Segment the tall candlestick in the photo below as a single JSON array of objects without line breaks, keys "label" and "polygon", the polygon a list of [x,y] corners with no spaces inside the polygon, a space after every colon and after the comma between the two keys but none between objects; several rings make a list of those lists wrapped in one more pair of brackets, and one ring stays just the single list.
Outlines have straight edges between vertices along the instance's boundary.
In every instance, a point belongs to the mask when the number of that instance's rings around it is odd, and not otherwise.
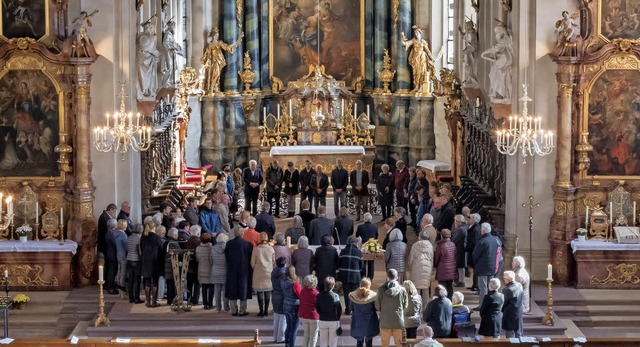
[{"label": "tall candlestick", "polygon": [[103,265],[100,265],[99,268],[99,281],[103,281],[104,280],[103,276],[104,274],[103,269]]},{"label": "tall candlestick", "polygon": [[547,279],[549,279],[549,280],[553,278],[552,275],[552,266],[550,263],[548,266],[548,274]]},{"label": "tall candlestick", "polygon": [[586,209],[585,222],[585,226],[589,225],[588,224],[589,218],[589,208],[587,205]]}]

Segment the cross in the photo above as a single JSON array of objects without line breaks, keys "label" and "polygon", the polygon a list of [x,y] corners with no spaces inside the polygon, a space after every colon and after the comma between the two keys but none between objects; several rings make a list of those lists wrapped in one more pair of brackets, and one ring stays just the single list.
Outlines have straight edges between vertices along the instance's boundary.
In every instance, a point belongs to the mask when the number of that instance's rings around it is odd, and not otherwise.
[{"label": "cross", "polygon": [[21,205],[22,205],[24,215],[25,223],[26,223],[27,218],[28,214],[29,200],[27,196],[25,195],[24,195],[18,200],[18,204]]},{"label": "cross", "polygon": [[[532,249],[533,249],[532,245],[533,223],[533,215],[534,209],[540,206],[539,202],[534,202],[534,196],[529,196],[528,202],[521,203],[523,208],[529,207],[529,262],[528,260],[529,266],[529,272],[533,274],[532,263]],[[530,306],[532,301],[531,296],[531,286],[529,289],[530,293],[529,300]],[[516,256],[517,254],[517,246],[516,248]]]}]

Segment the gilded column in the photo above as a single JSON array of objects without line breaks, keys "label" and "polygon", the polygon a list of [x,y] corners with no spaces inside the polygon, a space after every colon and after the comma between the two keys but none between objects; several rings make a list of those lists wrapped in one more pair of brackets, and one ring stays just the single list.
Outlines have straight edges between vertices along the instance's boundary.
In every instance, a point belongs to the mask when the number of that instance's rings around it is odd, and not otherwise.
[{"label": "gilded column", "polygon": [[408,37],[412,36],[411,29],[411,0],[392,0],[399,5],[397,9],[398,16],[397,23],[397,29],[394,34],[394,45],[397,51],[397,57],[396,62],[397,66],[396,70],[396,92],[403,93],[408,93],[411,88],[411,76],[408,65],[407,53],[402,44],[402,42],[399,38],[400,32],[403,32]]},{"label": "gilded column", "polygon": [[259,24],[258,0],[245,0],[244,17],[245,22],[244,26],[245,36],[245,51],[248,52],[251,59],[252,70],[256,72],[256,77],[251,85],[251,90],[258,90],[260,87],[260,75],[261,77],[260,68],[260,47]]},{"label": "gilded column", "polygon": [[561,83],[559,86],[559,107],[558,122],[557,145],[557,161],[558,173],[555,184],[557,186],[566,188],[571,187],[571,162],[573,146],[572,145],[572,109],[571,111],[573,89],[576,84]]},{"label": "gilded column", "polygon": [[[229,44],[235,43],[239,36],[237,15],[236,0],[224,0],[223,9],[223,41]],[[238,57],[242,55],[241,49],[237,46],[231,54],[225,52],[227,65],[226,65],[224,73],[224,90],[225,94],[230,95],[238,94]]]},{"label": "gilded column", "polygon": [[90,66],[78,66],[76,69],[76,83],[74,84],[76,116],[76,128],[74,141],[75,155],[74,166],[77,196],[76,217],[81,219],[88,218],[93,218],[93,194],[94,188],[91,176],[91,170],[92,166],[91,159],[90,115],[90,89],[91,75],[89,70]]},{"label": "gilded column", "polygon": [[[382,64],[384,53],[384,49],[388,48],[389,22],[389,5],[388,0],[375,0],[374,27],[374,71],[382,70]],[[374,89],[381,89],[383,85],[376,72],[374,75]]]}]

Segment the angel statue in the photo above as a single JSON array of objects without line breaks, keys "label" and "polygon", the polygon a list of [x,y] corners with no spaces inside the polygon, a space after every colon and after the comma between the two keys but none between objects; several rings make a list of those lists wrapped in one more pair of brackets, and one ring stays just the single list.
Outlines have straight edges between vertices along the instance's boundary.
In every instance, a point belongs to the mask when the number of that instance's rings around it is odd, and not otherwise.
[{"label": "angel statue", "polygon": [[465,22],[464,29],[460,25],[459,30],[464,39],[464,47],[462,51],[463,55],[464,74],[463,87],[470,88],[478,88],[477,69],[478,34],[473,21],[469,19]]},{"label": "angel statue", "polygon": [[579,26],[573,21],[579,18],[580,14],[578,11],[570,15],[568,11],[562,11],[562,19],[558,20],[555,25],[556,29],[555,32],[557,35],[557,39],[556,46],[561,46],[572,41],[577,35]]},{"label": "angel statue", "polygon": [[173,88],[175,83],[176,61],[176,55],[181,55],[182,48],[175,40],[175,35],[174,37],[176,23],[171,18],[165,25],[165,29],[163,32],[162,47],[163,49],[160,63],[161,81],[161,86],[164,88]]},{"label": "angel statue", "polygon": [[414,37],[410,40],[406,39],[404,32],[401,32],[402,45],[408,50],[412,47],[412,50],[408,57],[408,61],[412,68],[414,89],[412,92],[419,93],[424,93],[428,94],[430,89],[430,78],[434,71],[433,63],[434,61],[427,43],[423,38],[423,30],[414,25],[413,27],[414,33]]},{"label": "angel statue", "polygon": [[502,25],[497,25],[494,29],[496,43],[491,47],[480,54],[482,58],[491,62],[491,66],[489,75],[490,83],[490,89],[489,96],[492,103],[501,104],[510,104],[512,92],[512,73],[513,57],[514,53],[513,48],[512,38],[508,33],[506,28]]},{"label": "angel statue", "polygon": [[74,47],[74,54],[77,56],[84,56],[89,55],[83,42],[88,41],[87,27],[92,27],[92,22],[91,18],[99,12],[98,10],[94,10],[93,12],[89,14],[85,11],[81,11],[78,17],[73,20],[71,24],[67,28],[72,30],[72,36],[76,35],[75,36]]},{"label": "angel statue", "polygon": [[222,69],[227,65],[222,51],[224,50],[231,54],[232,54],[235,47],[239,46],[244,36],[243,32],[235,43],[229,44],[219,40],[219,32],[217,28],[215,28],[210,32],[211,41],[207,46],[204,51],[201,61],[205,69],[204,90],[206,94],[211,95],[220,93],[220,78]]}]

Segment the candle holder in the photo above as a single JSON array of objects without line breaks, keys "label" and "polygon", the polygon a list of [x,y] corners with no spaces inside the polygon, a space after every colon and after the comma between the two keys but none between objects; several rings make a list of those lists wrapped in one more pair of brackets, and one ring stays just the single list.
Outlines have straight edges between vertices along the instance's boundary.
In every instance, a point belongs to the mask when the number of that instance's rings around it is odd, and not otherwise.
[{"label": "candle holder", "polygon": [[95,322],[95,326],[97,327],[101,325],[108,326],[110,326],[110,322],[108,318],[105,313],[104,308],[105,305],[104,300],[103,286],[105,282],[104,280],[100,280],[98,281],[99,287],[99,315]]},{"label": "candle holder", "polygon": [[553,279],[549,278],[547,280],[548,285],[547,306],[547,310],[543,318],[542,319],[542,324],[548,325],[551,326],[555,325],[555,322],[553,310],[553,306],[552,287]]}]

